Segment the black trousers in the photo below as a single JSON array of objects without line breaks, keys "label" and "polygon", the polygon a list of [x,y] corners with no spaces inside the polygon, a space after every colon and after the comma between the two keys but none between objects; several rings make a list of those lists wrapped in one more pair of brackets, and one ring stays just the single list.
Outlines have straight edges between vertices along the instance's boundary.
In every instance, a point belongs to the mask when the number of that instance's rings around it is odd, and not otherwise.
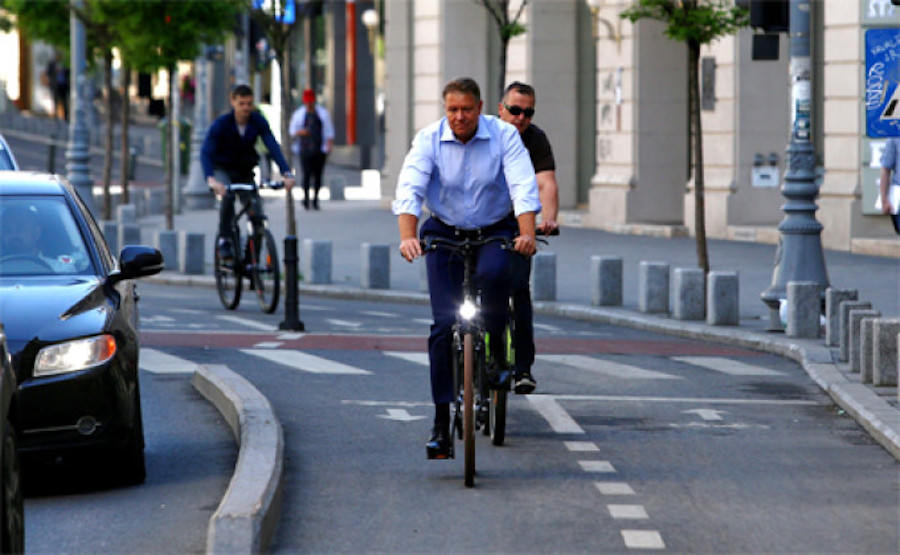
[{"label": "black trousers", "polygon": [[302,184],[304,192],[304,201],[309,201],[309,189],[312,182],[314,192],[314,200],[318,201],[319,192],[322,182],[322,175],[327,156],[323,151],[311,154],[301,154],[301,162],[303,174],[303,179]]},{"label": "black trousers", "polygon": [[516,372],[529,371],[534,362],[535,356],[535,347],[533,333],[533,309],[531,299],[530,284],[531,258],[523,256],[517,253],[511,253],[509,267],[510,277],[515,313],[515,331],[513,339],[515,350],[515,360]]}]

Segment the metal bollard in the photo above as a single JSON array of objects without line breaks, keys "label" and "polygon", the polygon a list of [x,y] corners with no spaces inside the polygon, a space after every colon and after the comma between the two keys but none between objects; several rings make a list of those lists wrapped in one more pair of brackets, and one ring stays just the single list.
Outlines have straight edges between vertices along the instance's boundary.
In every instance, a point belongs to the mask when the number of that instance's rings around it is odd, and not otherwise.
[{"label": "metal bollard", "polygon": [[303,323],[299,318],[298,270],[298,260],[297,237],[292,235],[285,236],[284,245],[285,283],[285,316],[283,321],[279,325],[279,329],[285,330],[304,331],[305,327]]}]

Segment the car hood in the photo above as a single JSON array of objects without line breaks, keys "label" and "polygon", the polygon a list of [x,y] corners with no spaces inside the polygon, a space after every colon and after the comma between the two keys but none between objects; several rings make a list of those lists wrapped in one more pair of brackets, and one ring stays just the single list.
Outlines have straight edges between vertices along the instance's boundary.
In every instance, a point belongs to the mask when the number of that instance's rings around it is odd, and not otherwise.
[{"label": "car hood", "polygon": [[36,339],[42,342],[54,342],[73,337],[80,337],[99,333],[105,328],[111,313],[108,299],[104,292],[103,282],[95,277],[38,277],[34,278],[0,278],[0,320],[4,325],[10,350],[15,355],[29,341]]}]

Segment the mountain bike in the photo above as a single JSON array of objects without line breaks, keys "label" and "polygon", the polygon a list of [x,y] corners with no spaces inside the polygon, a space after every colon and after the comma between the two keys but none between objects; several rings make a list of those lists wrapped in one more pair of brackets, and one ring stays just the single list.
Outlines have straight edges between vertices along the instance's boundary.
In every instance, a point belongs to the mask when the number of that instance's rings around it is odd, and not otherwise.
[{"label": "mountain bike", "polygon": [[[230,240],[234,257],[230,259],[221,259],[218,246],[222,236],[218,232],[216,236],[214,261],[215,281],[219,297],[225,309],[234,310],[240,302],[243,278],[247,277],[249,289],[256,291],[259,307],[266,313],[273,313],[277,308],[280,292],[280,267],[276,242],[267,225],[267,218],[262,209],[262,204],[256,183],[233,183],[227,186],[229,190],[237,191],[243,208],[235,215],[230,224]],[[247,235],[242,244],[239,221],[243,215],[247,215]],[[283,182],[269,181],[262,186],[274,189],[283,188]]]}]

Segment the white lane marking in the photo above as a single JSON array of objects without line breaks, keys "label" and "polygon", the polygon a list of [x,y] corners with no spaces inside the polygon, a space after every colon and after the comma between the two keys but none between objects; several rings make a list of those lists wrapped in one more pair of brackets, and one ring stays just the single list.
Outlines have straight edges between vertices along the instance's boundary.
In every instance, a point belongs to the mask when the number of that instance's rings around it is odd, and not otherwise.
[{"label": "white lane marking", "polygon": [[602,495],[607,495],[611,496],[620,495],[635,495],[635,492],[630,485],[624,482],[595,482],[595,486]]},{"label": "white lane marking", "polygon": [[527,399],[539,414],[545,418],[555,433],[585,434],[585,432],[566,412],[553,397],[541,395],[527,395]]},{"label": "white lane marking", "polygon": [[273,340],[272,342],[263,342],[257,343],[252,346],[255,348],[266,348],[273,349],[278,347],[284,343]]},{"label": "white lane marking", "polygon": [[301,338],[305,336],[305,333],[290,332],[286,332],[278,335],[276,339],[284,341],[296,340]]},{"label": "white lane marking", "polygon": [[649,519],[649,516],[642,505],[633,505],[611,504],[606,506],[613,519]]},{"label": "white lane marking", "polygon": [[195,323],[191,323],[187,325],[188,328],[193,329],[204,329],[208,326],[205,324]]},{"label": "white lane marking", "polygon": [[770,429],[770,426],[761,424],[732,423],[726,424],[718,424],[703,422],[691,422],[686,424],[678,423],[669,423],[667,426],[678,429],[733,429],[737,430],[750,429]]},{"label": "white lane marking", "polygon": [[705,409],[699,408],[697,409],[693,409],[682,411],[684,413],[691,414],[695,414],[705,421],[719,421],[723,420],[721,414],[728,412],[714,409]]},{"label": "white lane marking", "polygon": [[551,332],[562,331],[558,327],[551,325],[547,324],[533,323],[533,328]]},{"label": "white lane marking", "polygon": [[745,363],[740,361],[722,357],[684,356],[675,356],[669,358],[672,360],[735,376],[780,376],[785,373]]},{"label": "white lane marking", "polygon": [[411,321],[418,323],[430,325],[434,323],[432,319],[420,318],[416,318]]},{"label": "white lane marking", "polygon": [[[760,404],[764,405],[811,406],[823,404],[817,401],[805,400],[759,399],[700,398],[664,397],[622,396],[560,394],[551,396],[558,400],[586,401],[621,402],[659,402],[705,404]],[[530,394],[529,398],[535,396]]]},{"label": "white lane marking", "polygon": [[402,407],[407,407],[411,408],[418,407],[429,407],[434,406],[432,402],[395,401],[384,401],[362,400],[342,400],[341,404],[349,404],[363,406],[370,406],[377,407],[381,406]]},{"label": "white lane marking", "polygon": [[368,315],[370,316],[386,318],[396,318],[397,316],[396,314],[387,312],[370,310],[360,311],[360,314]]},{"label": "white lane marking", "polygon": [[560,364],[606,375],[613,378],[634,379],[681,379],[679,376],[648,370],[635,366],[615,362],[603,359],[598,359],[583,355],[538,355],[536,359],[555,364]]},{"label": "white lane marking", "polygon": [[312,355],[300,351],[283,349],[279,350],[249,349],[242,349],[241,352],[306,372],[321,374],[369,375],[369,371]]},{"label": "white lane marking", "polygon": [[331,324],[336,326],[343,327],[349,327],[356,328],[361,326],[363,322],[357,322],[349,321],[338,319],[327,318],[326,321]]},{"label": "white lane marking", "polygon": [[599,451],[599,449],[595,443],[588,441],[567,441],[563,443],[569,451],[576,452],[590,452]]},{"label": "white lane marking", "polygon": [[243,326],[266,331],[275,331],[275,328],[269,324],[265,324],[248,319],[230,315],[216,315],[217,319],[239,324]]},{"label": "white lane marking", "polygon": [[139,360],[139,367],[149,372],[160,374],[186,374],[193,373],[197,365],[191,361],[174,356],[155,349],[145,347],[140,349]]},{"label": "white lane marking", "polygon": [[578,463],[584,472],[603,473],[616,473],[614,466],[609,461],[591,460],[579,460]]},{"label": "white lane marking", "polygon": [[300,304],[300,311],[329,311],[333,310],[332,308],[315,305]]},{"label": "white lane marking", "polygon": [[161,315],[154,315],[152,316],[141,316],[139,321],[143,324],[156,324],[174,322],[176,319],[169,316]]},{"label": "white lane marking", "polygon": [[412,415],[405,409],[388,408],[386,410],[387,414],[383,415],[376,415],[381,418],[405,422],[410,422],[426,418],[426,416]]},{"label": "white lane marking", "polygon": [[428,352],[413,352],[391,351],[384,351],[385,355],[405,360],[414,363],[427,366],[430,365]]},{"label": "white lane marking", "polygon": [[206,314],[206,312],[199,310],[195,309],[177,308],[168,308],[167,310],[174,313],[189,314]]},{"label": "white lane marking", "polygon": [[627,549],[665,549],[665,544],[659,532],[652,530],[636,530],[626,529],[620,531]]}]

